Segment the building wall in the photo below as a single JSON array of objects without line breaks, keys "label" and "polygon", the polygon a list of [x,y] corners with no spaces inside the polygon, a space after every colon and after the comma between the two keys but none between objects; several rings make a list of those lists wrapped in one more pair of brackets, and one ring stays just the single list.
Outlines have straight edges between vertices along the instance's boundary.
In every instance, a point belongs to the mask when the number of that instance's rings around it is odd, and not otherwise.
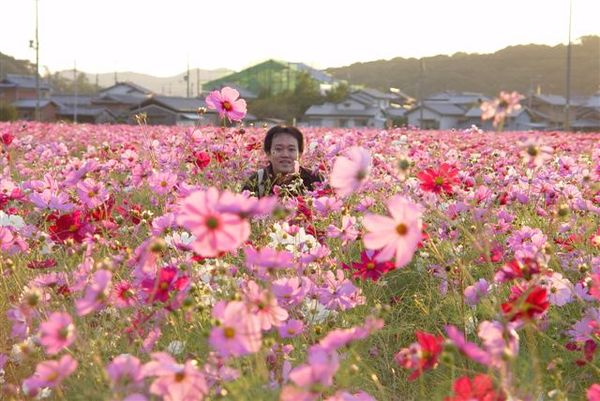
[{"label": "building wall", "polygon": [[[44,122],[53,122],[57,121],[57,117],[58,107],[51,103],[40,109],[40,120]],[[21,109],[17,109],[17,115],[19,120],[26,120],[31,121],[35,120],[35,108],[23,108]]]}]

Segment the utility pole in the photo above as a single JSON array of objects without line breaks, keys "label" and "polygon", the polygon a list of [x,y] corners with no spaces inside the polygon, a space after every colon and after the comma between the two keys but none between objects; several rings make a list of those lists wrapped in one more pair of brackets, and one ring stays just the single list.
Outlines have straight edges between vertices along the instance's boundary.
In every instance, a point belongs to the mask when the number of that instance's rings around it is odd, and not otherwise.
[{"label": "utility pole", "polygon": [[190,73],[189,64],[189,60],[188,58],[186,77],[185,75],[186,87],[186,93],[188,99],[190,96]]},{"label": "utility pole", "polygon": [[40,90],[39,67],[39,41],[38,18],[38,0],[35,0],[35,43],[34,47],[36,52],[36,96],[35,119],[36,121],[40,121]]},{"label": "utility pole", "polygon": [[200,70],[198,67],[196,70],[197,89],[197,95],[195,96],[199,97],[200,95]]},{"label": "utility pole", "polygon": [[73,81],[74,89],[75,101],[74,108],[74,112],[73,123],[77,123],[78,103],[78,83],[77,76],[76,61],[74,61],[74,67],[73,72],[74,76]]},{"label": "utility pole", "polygon": [[419,129],[423,130],[423,116],[424,108],[423,91],[424,69],[424,62],[422,58],[420,61],[419,83],[419,98],[420,102],[419,115]]},{"label": "utility pole", "polygon": [[569,131],[571,127],[570,116],[570,111],[571,81],[571,54],[572,50],[571,41],[571,33],[572,11],[572,0],[569,0],[569,29],[568,36],[567,57],[566,80],[566,94],[565,117],[564,130]]}]

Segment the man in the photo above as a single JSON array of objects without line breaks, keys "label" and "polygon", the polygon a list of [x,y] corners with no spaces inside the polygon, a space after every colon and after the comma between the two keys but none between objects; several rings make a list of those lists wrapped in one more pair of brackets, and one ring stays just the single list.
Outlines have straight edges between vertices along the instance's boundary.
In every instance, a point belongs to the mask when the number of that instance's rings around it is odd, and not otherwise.
[{"label": "man", "polygon": [[313,190],[313,183],[324,181],[322,176],[300,166],[299,161],[304,149],[304,136],[296,127],[277,125],[268,130],[264,139],[263,148],[269,161],[269,165],[254,173],[243,186],[242,190],[248,190],[258,197],[276,194],[280,196],[297,196],[308,190]]}]

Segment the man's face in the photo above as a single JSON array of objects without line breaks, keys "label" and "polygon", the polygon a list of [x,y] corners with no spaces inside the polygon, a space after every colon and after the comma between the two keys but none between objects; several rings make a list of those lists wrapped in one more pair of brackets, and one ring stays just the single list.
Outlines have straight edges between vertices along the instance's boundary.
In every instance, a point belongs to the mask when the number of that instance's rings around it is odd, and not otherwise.
[{"label": "man's face", "polygon": [[267,155],[273,167],[274,174],[287,174],[295,172],[298,159],[299,159],[299,152],[297,140],[293,136],[283,133],[285,134],[279,134],[274,137],[272,141],[270,153]]}]

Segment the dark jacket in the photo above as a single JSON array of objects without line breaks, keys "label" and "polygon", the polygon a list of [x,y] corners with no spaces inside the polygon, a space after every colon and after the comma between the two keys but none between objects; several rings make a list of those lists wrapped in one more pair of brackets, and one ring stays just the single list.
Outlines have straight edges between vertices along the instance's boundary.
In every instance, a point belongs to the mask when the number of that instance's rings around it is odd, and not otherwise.
[{"label": "dark jacket", "polygon": [[295,196],[303,194],[307,190],[314,190],[314,183],[323,181],[322,175],[318,173],[314,173],[304,167],[300,167],[299,173],[285,176],[286,177],[277,176],[274,174],[271,163],[264,168],[259,170],[250,176],[248,180],[244,183],[242,190],[248,190],[258,197],[273,195],[275,187],[279,187],[280,196]]}]

